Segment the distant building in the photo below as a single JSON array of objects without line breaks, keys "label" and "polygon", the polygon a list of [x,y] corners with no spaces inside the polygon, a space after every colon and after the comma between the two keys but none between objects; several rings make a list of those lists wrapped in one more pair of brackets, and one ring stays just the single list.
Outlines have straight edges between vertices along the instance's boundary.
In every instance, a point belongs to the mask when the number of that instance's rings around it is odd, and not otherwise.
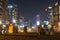
[{"label": "distant building", "polygon": [[7,6],[8,0],[0,0],[0,21],[1,19],[4,24],[8,19],[8,7]]},{"label": "distant building", "polygon": [[12,9],[12,13],[11,17],[12,15],[12,20],[14,20],[15,19],[17,23],[18,21],[18,10],[17,5],[14,5]]}]

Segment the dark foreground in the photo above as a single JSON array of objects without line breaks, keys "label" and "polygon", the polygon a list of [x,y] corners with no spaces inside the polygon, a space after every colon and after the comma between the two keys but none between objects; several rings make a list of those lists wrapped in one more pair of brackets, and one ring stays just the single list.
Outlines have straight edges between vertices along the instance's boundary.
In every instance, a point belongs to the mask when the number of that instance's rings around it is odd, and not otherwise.
[{"label": "dark foreground", "polygon": [[33,34],[27,35],[29,34],[25,35],[18,35],[20,34],[14,35],[16,34],[12,35],[14,34],[9,35],[5,34],[6,35],[0,35],[0,40],[60,40],[60,36],[40,36],[35,34],[34,36]]}]

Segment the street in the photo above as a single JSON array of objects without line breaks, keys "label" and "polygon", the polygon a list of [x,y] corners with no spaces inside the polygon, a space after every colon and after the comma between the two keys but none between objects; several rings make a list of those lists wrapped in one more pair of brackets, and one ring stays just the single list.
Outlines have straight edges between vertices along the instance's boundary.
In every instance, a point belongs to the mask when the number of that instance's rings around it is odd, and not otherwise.
[{"label": "street", "polygon": [[38,35],[16,35],[12,34],[14,35],[0,35],[0,40],[59,40],[60,38],[59,36],[44,36],[40,35],[42,36]]}]

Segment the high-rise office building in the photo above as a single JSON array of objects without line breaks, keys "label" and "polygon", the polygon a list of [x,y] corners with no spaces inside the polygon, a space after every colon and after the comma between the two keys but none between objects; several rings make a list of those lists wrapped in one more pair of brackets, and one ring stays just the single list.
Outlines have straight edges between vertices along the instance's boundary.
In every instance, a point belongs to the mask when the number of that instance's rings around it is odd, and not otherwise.
[{"label": "high-rise office building", "polygon": [[15,20],[17,23],[18,19],[18,10],[17,5],[14,5],[12,9],[12,15],[11,13],[12,19],[13,22]]},{"label": "high-rise office building", "polygon": [[18,20],[18,10],[17,5],[10,5],[9,7],[8,5],[9,11],[8,15],[10,16],[8,16],[9,22],[16,23]]}]

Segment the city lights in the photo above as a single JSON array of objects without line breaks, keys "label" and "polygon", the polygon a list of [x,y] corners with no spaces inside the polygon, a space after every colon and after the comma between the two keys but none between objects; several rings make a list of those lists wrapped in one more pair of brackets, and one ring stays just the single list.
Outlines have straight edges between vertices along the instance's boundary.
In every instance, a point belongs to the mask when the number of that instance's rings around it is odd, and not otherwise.
[{"label": "city lights", "polygon": [[[38,32],[38,35],[35,35],[38,36],[39,35],[40,37],[40,34],[45,36],[46,35],[52,35],[54,31],[55,34],[57,34],[57,32],[60,33],[60,1],[58,0],[59,1],[56,0],[56,2],[53,0],[54,1],[48,0],[46,2],[46,0],[43,2],[42,0],[38,0],[37,2],[37,0],[33,1],[32,0],[26,1],[24,1],[24,5],[22,7],[23,1],[24,0],[22,0],[20,5],[18,2],[20,1],[16,0],[11,1],[13,0],[9,1],[11,0],[6,1],[8,0],[1,0],[0,3],[0,34],[5,34],[3,35],[8,34],[10,37],[11,33],[13,35],[18,34],[16,35],[21,35],[21,31],[23,35],[24,33],[24,36],[29,34],[29,36],[31,32],[33,34]],[[18,4],[15,3],[16,1],[17,3]],[[42,5],[42,3],[43,3],[43,4]],[[19,37],[18,36],[18,38],[19,38]],[[3,37],[3,39],[4,39],[4,38]],[[6,39],[7,39],[7,38],[6,37]]]}]

